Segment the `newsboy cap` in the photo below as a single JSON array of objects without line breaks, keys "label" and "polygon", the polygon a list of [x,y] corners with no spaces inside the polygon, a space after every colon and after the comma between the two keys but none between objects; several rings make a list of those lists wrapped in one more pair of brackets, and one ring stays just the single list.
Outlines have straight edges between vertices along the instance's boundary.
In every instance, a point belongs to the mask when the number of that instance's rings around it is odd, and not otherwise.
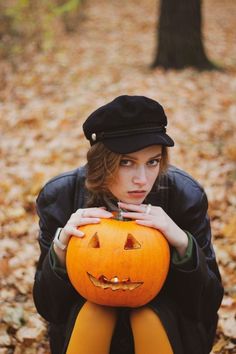
[{"label": "newsboy cap", "polygon": [[174,142],[166,133],[167,119],[163,107],[155,100],[142,96],[133,96],[123,95],[116,98],[112,101],[102,106],[93,112],[86,120],[83,125],[83,130],[86,137],[90,142],[91,146],[101,141],[110,150],[116,153],[124,154],[134,152],[149,146],[159,144],[157,145],[173,146]]}]

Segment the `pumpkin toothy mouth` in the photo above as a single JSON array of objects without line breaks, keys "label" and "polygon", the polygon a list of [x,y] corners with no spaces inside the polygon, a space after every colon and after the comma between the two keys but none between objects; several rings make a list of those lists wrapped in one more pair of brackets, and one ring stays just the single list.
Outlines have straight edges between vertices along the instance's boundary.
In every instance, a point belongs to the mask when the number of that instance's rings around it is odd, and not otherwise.
[{"label": "pumpkin toothy mouth", "polygon": [[98,279],[93,276],[89,273],[87,272],[89,278],[93,285],[97,286],[95,287],[100,287],[104,289],[106,289],[111,288],[113,291],[118,290],[133,290],[142,285],[144,283],[142,282],[132,282],[130,279],[130,278],[120,280],[117,276],[114,277],[109,280],[103,275],[101,275]]}]

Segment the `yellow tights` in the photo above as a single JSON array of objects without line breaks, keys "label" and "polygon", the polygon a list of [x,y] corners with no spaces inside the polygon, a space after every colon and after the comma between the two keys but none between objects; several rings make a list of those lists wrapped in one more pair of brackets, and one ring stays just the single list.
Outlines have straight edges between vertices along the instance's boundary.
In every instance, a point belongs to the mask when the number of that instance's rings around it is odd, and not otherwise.
[{"label": "yellow tights", "polygon": [[131,324],[134,340],[135,350],[135,354],[174,354],[172,349],[165,330],[158,316],[151,309],[147,307],[143,307],[132,311],[130,317]]},{"label": "yellow tights", "polygon": [[78,314],[72,333],[67,350],[66,354],[104,354],[109,353],[110,344],[116,321],[116,312],[114,308],[97,305],[90,302],[86,302],[81,309]]},{"label": "yellow tights", "polygon": [[[97,305],[89,302],[86,302],[80,311],[77,317],[68,346],[66,354],[109,354],[111,339],[115,327],[117,316],[116,311],[114,308]],[[173,352],[163,325],[157,315],[148,307],[141,308],[132,310],[130,316],[131,325],[133,333],[135,349],[135,354],[173,354]]]}]

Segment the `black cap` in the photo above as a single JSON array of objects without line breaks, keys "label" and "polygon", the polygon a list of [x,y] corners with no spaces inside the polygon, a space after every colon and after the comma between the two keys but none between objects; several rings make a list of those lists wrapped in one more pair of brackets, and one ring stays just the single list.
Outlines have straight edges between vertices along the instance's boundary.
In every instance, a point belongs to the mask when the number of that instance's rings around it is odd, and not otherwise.
[{"label": "black cap", "polygon": [[167,118],[163,108],[157,101],[143,96],[132,96],[124,95],[116,98],[112,101],[94,111],[87,119],[83,125],[84,134],[92,146],[93,145],[100,141],[111,151],[122,154],[134,152],[152,145],[158,145],[173,146],[174,142],[166,133]]}]

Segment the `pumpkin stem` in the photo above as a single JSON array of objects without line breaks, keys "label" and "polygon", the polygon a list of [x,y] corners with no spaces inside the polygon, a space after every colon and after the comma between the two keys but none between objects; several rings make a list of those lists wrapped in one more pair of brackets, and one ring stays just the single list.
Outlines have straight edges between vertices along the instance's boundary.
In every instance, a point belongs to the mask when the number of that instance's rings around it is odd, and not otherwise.
[{"label": "pumpkin stem", "polygon": [[123,218],[122,212],[124,211],[120,208],[119,207],[118,211],[114,211],[112,212],[114,216],[113,219],[121,221],[129,221],[132,220],[124,217]]},{"label": "pumpkin stem", "polygon": [[124,219],[123,215],[122,214],[122,210],[120,207],[118,210],[117,219],[123,221]]},{"label": "pumpkin stem", "polygon": [[124,217],[122,215],[122,210],[120,209],[116,210],[118,211],[114,211],[112,212],[113,216],[113,219],[121,221],[125,220],[124,219]]}]

